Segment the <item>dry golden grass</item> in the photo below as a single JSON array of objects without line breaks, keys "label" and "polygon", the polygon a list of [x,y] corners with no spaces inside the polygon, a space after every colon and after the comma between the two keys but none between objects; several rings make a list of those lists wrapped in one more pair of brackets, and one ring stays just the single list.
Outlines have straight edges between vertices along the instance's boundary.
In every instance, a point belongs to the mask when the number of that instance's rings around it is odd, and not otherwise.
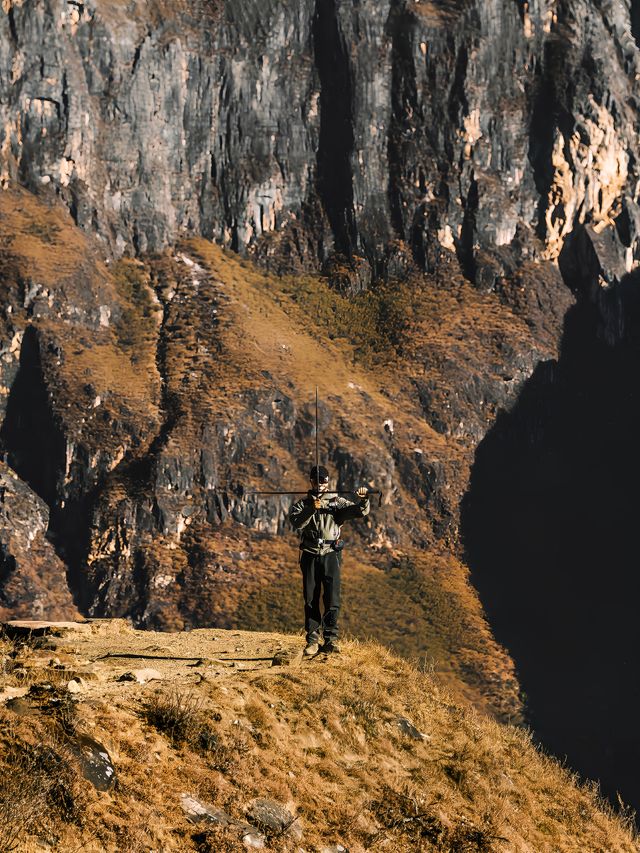
[{"label": "dry golden grass", "polygon": [[[296,401],[311,400],[315,384],[321,397],[347,416],[348,425],[331,424],[337,442],[343,427],[345,444],[357,443],[359,454],[380,454],[382,422],[391,417],[394,423],[393,444],[409,458],[418,445],[425,460],[437,460],[445,466],[452,495],[460,495],[465,488],[471,456],[464,442],[438,432],[426,421],[413,383],[427,378],[434,389],[431,410],[453,420],[450,425],[453,432],[459,427],[450,411],[449,399],[474,382],[503,384],[504,344],[530,352],[536,348],[528,327],[493,295],[479,292],[466,281],[453,260],[435,276],[415,276],[406,281],[377,285],[371,290],[350,298],[332,290],[325,279],[310,276],[278,277],[259,271],[253,264],[202,240],[191,240],[184,249],[198,258],[220,284],[219,292],[225,296],[219,333],[221,362],[213,374],[219,390],[215,397],[233,414],[238,414],[238,401],[243,391],[264,386],[266,372],[270,384],[286,389]],[[403,509],[410,518],[419,513],[415,495],[402,494]],[[478,418],[488,426],[496,415],[488,400]]]},{"label": "dry golden grass", "polygon": [[10,248],[11,252],[23,259],[32,280],[54,288],[59,286],[61,281],[77,272],[79,266],[88,262],[95,266],[95,275],[106,277],[106,266],[99,262],[97,254],[92,249],[90,242],[80,229],[76,228],[67,211],[61,205],[47,205],[27,191],[16,186],[0,192],[0,223],[4,232],[2,249]]},{"label": "dry golden grass", "polygon": [[[237,401],[239,391],[265,384],[262,372],[266,367],[275,380],[292,382],[309,401],[316,383],[321,397],[325,399],[338,393],[343,400],[345,408],[363,409],[360,385],[373,399],[372,409],[389,407],[388,399],[379,392],[382,385],[390,392],[397,386],[397,377],[389,367],[372,376],[353,360],[358,341],[328,337],[333,311],[339,314],[348,306],[348,300],[333,293],[321,279],[281,279],[261,272],[250,263],[202,239],[187,244],[192,253],[197,255],[221,284],[225,299],[225,323],[220,329],[221,344],[227,359],[220,367],[223,403]],[[366,316],[361,327],[372,339],[371,318]],[[348,317],[343,317],[341,329],[346,330],[351,324]],[[370,421],[370,415],[361,410],[362,421]],[[227,366],[232,366],[230,379],[226,378]],[[225,391],[232,398],[227,401]],[[298,280],[301,290],[296,291]]]},{"label": "dry golden grass", "polygon": [[[180,793],[188,793],[242,821],[253,798],[272,798],[287,807],[304,833],[299,843],[286,834],[269,836],[268,850],[283,851],[340,843],[354,853],[368,850],[519,853],[632,852],[640,849],[627,817],[613,814],[590,786],[580,786],[572,775],[534,747],[526,731],[502,725],[457,705],[430,677],[376,644],[347,642],[342,656],[303,662],[303,666],[243,672],[227,669],[214,676],[169,658],[204,654],[213,635],[226,646],[241,643],[241,655],[252,656],[266,645],[290,647],[298,641],[286,636],[198,631],[186,635],[145,634],[118,629],[114,637],[87,639],[82,654],[112,648],[159,648],[167,655],[164,685],[116,685],[111,679],[96,681],[75,706],[75,731],[86,731],[107,747],[117,770],[117,787],[99,795],[81,780],[61,744],[60,725],[39,699],[28,718],[6,711],[0,714],[0,762],[19,776],[33,758],[40,768],[31,785],[16,786],[5,773],[0,784],[0,809],[20,804],[19,850],[33,850],[33,840],[45,827],[63,851],[86,845],[88,850],[237,850],[242,843],[237,828],[190,824],[180,807]],[[398,725],[406,717],[426,737],[413,740]],[[53,766],[66,768],[55,797],[51,792]],[[177,718],[187,723],[176,737]],[[162,712],[149,716],[150,707]]]}]

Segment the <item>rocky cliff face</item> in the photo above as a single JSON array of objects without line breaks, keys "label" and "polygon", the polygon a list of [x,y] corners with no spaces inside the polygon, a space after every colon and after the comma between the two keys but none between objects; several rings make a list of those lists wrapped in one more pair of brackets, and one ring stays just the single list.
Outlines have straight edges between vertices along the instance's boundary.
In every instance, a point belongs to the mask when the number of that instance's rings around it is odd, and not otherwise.
[{"label": "rocky cliff face", "polygon": [[[313,386],[321,387],[322,457],[335,469],[337,486],[371,483],[383,491],[383,507],[353,537],[353,630],[368,634],[374,613],[384,638],[409,655],[430,654],[458,688],[498,714],[519,714],[512,664],[491,637],[464,567],[458,514],[476,449],[503,410],[510,409],[540,362],[558,358],[565,315],[574,301],[591,315],[598,344],[616,348],[629,334],[628,291],[634,286],[638,256],[638,11],[626,2],[472,0],[358,0],[108,3],[4,0],[0,20],[0,266],[0,437],[5,462],[23,483],[14,486],[41,549],[16,544],[17,514],[2,513],[1,603],[10,610],[36,602],[45,615],[65,616],[72,598],[84,613],[129,616],[140,626],[172,629],[207,624],[295,627],[298,622],[294,544],[282,544],[288,500],[253,494],[286,483],[303,489],[313,454]],[[535,416],[517,433],[532,442],[541,421]]]},{"label": "rocky cliff face", "polygon": [[637,47],[631,33],[628,4],[572,0],[464,2],[440,0],[347,3],[336,1],[149,4],[39,3],[5,1],[0,21],[1,165],[3,180],[61,196],[82,228],[98,232],[113,254],[158,250],[186,233],[202,233],[241,251],[253,250],[280,263],[326,264],[335,251],[348,257],[360,284],[387,272],[402,272],[408,254],[422,267],[434,265],[442,252],[455,251],[469,276],[488,289],[528,259],[556,259],[569,236],[580,224],[614,232],[624,269],[631,270],[636,248],[636,101]]}]

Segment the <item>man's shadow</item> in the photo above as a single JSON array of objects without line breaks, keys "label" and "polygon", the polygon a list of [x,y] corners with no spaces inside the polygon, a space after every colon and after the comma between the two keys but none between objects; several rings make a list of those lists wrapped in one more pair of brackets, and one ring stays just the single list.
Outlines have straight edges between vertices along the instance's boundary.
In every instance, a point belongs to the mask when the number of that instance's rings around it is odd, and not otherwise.
[{"label": "man's shadow", "polygon": [[[501,414],[477,450],[469,487],[462,506],[462,535],[472,576],[496,636],[514,657],[526,700],[529,721],[541,742],[586,777],[601,780],[603,792],[614,799],[617,791],[634,808],[640,808],[640,732],[640,621],[638,617],[640,582],[640,276],[632,274],[594,301],[583,298],[566,314],[560,359],[539,365],[510,412]],[[619,318],[615,343],[605,330],[603,317]]]}]

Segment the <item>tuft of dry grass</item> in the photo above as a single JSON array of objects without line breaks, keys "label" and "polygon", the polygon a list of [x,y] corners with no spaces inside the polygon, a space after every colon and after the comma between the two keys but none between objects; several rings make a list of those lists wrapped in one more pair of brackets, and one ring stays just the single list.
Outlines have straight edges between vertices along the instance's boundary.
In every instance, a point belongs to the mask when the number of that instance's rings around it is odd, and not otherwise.
[{"label": "tuft of dry grass", "polygon": [[438,815],[438,799],[427,802],[425,797],[410,790],[398,791],[386,785],[382,788],[382,798],[371,803],[370,808],[382,828],[368,841],[368,850],[382,845],[392,833],[406,841],[407,849],[432,849],[448,853],[462,853],[474,851],[478,853],[489,853],[494,850],[494,842],[509,842],[506,838],[497,835],[487,826],[478,827],[463,818],[452,826]]},{"label": "tuft of dry grass", "polygon": [[173,745],[202,743],[204,745],[214,741],[211,734],[204,727],[202,717],[203,702],[201,697],[192,692],[174,689],[170,691],[153,694],[148,700],[143,709],[143,714],[146,721],[160,732],[166,735]]},{"label": "tuft of dry grass", "polygon": [[28,754],[14,743],[4,751],[2,757],[2,772],[0,776],[0,851],[6,853],[17,849],[26,835],[35,832],[41,828],[43,815],[47,812],[48,798],[53,786],[53,780],[46,774],[34,753]]},{"label": "tuft of dry grass", "polygon": [[378,703],[358,697],[351,697],[343,698],[342,703],[346,712],[342,717],[343,721],[350,719],[354,720],[359,727],[363,730],[367,738],[374,738],[378,733],[378,728],[380,720],[380,709]]},{"label": "tuft of dry grass", "polygon": [[81,829],[84,825],[87,800],[86,788],[73,755],[62,741],[54,734],[41,742],[29,743],[9,730],[10,737],[0,754],[0,851],[4,853],[20,849],[26,836],[30,834],[55,835],[57,823],[73,824]]},{"label": "tuft of dry grass", "polygon": [[267,730],[270,722],[270,718],[263,704],[257,701],[252,701],[245,706],[245,714],[253,727],[258,730]]}]

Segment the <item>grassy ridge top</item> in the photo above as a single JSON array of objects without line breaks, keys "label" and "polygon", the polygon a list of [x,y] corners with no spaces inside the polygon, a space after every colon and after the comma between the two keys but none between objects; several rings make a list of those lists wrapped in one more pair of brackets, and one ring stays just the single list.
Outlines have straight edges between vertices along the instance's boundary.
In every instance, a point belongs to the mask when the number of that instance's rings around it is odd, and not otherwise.
[{"label": "grassy ridge top", "polygon": [[[580,787],[567,771],[535,749],[524,730],[497,724],[454,703],[432,678],[377,644],[348,642],[342,655],[299,662],[300,636],[200,629],[171,635],[131,630],[122,620],[100,620],[35,643],[5,639],[0,647],[5,705],[0,706],[0,805],[6,818],[0,837],[20,819],[18,850],[34,850],[37,836],[57,839],[55,850],[243,851],[242,824],[251,813],[267,849],[280,851],[319,850],[339,844],[354,853],[367,850],[406,851],[634,851],[640,849],[624,820],[605,809],[592,789]],[[84,733],[105,747],[115,767],[117,784],[100,794],[84,779],[71,745]],[[266,799],[286,809],[295,821],[288,831],[275,833],[255,819],[255,801]],[[222,810],[234,823],[192,822],[180,806],[185,793],[210,809]],[[28,804],[35,787],[25,778],[25,766],[41,778],[56,767],[58,787],[40,794],[44,808],[35,814]],[[143,685],[116,680],[135,666],[154,666],[160,679]],[[66,686],[71,677],[80,678],[81,690],[70,696]],[[7,688],[14,686],[25,695],[6,704]],[[147,660],[123,658],[125,654],[147,656]]]}]

